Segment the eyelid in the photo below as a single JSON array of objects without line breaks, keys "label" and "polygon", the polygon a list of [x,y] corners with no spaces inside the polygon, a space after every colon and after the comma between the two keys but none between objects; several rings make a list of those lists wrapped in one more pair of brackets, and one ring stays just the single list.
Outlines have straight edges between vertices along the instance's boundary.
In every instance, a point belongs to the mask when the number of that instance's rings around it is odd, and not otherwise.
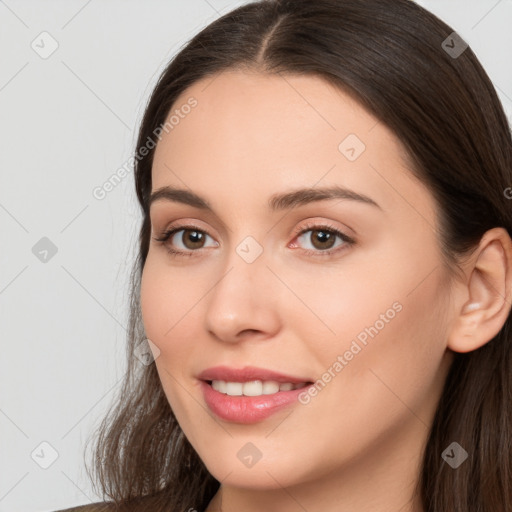
[{"label": "eyelid", "polygon": [[347,226],[346,229],[343,227],[339,227],[335,226],[333,222],[329,220],[313,219],[307,219],[305,225],[301,225],[293,230],[293,235],[295,236],[299,235],[306,231],[323,227],[335,231],[340,232],[348,238],[353,239],[353,236],[350,235],[345,231],[354,232],[352,229]]},{"label": "eyelid", "polygon": [[213,238],[215,238],[210,232],[213,230],[209,227],[202,227],[202,222],[198,220],[191,218],[189,219],[185,218],[179,220],[166,223],[164,228],[160,229],[156,229],[154,225],[152,225],[152,234],[156,233],[160,233],[160,237],[161,236],[170,231],[176,229],[195,229],[199,231],[203,232]]}]

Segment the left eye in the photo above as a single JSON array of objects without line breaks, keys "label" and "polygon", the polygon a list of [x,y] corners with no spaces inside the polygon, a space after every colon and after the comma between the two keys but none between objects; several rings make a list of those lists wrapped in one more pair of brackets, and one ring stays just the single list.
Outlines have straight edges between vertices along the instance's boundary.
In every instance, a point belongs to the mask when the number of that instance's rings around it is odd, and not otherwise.
[{"label": "left eye", "polygon": [[[338,247],[355,243],[355,240],[336,229],[332,227],[324,226],[313,226],[301,231],[297,237],[297,240],[302,240],[302,244],[306,241],[310,241],[313,249],[306,248],[308,253],[317,253],[330,254],[337,251]],[[336,246],[335,246],[336,238],[338,238],[342,241]]]}]

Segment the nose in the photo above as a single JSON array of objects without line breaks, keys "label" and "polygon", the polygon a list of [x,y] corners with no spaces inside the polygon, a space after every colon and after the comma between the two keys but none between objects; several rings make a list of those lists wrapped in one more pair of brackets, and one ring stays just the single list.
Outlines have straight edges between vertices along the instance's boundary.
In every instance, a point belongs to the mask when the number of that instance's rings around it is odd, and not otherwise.
[{"label": "nose", "polygon": [[207,306],[205,317],[205,328],[215,339],[227,342],[237,342],[249,338],[265,338],[274,336],[280,327],[278,302],[280,293],[278,289],[280,282],[267,266],[267,261],[264,251],[255,261],[247,262],[233,249],[223,268],[222,275],[216,280],[212,290],[205,298]]}]

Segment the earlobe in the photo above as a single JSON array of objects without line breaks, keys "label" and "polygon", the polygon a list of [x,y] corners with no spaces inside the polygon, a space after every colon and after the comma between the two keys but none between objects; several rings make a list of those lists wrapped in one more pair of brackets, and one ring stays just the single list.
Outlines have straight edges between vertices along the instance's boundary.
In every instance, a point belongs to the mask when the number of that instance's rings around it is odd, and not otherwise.
[{"label": "earlobe", "polygon": [[506,230],[502,228],[493,228],[484,234],[473,259],[474,263],[469,269],[469,280],[464,291],[463,295],[470,298],[460,307],[460,312],[455,320],[447,341],[447,347],[456,352],[464,353],[476,350],[494,338],[502,328],[510,313],[511,305],[512,275],[512,242]]}]

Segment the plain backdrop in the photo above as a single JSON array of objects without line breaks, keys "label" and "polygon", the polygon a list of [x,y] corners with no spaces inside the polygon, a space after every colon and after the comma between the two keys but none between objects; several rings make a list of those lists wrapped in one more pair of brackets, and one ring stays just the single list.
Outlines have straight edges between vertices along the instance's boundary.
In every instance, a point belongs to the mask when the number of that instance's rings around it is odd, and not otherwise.
[{"label": "plain backdrop", "polygon": [[[132,172],[101,200],[92,193],[128,160],[134,149],[137,129],[147,98],[160,72],[178,49],[203,27],[232,8],[247,2],[227,0],[60,0],[35,1],[0,0],[0,329],[0,512],[43,512],[99,501],[84,470],[84,443],[107,409],[125,371],[124,342],[126,337],[128,277],[133,263],[140,218],[135,196]],[[489,74],[512,121],[512,0],[426,0],[418,2],[449,23],[472,47]]]}]

